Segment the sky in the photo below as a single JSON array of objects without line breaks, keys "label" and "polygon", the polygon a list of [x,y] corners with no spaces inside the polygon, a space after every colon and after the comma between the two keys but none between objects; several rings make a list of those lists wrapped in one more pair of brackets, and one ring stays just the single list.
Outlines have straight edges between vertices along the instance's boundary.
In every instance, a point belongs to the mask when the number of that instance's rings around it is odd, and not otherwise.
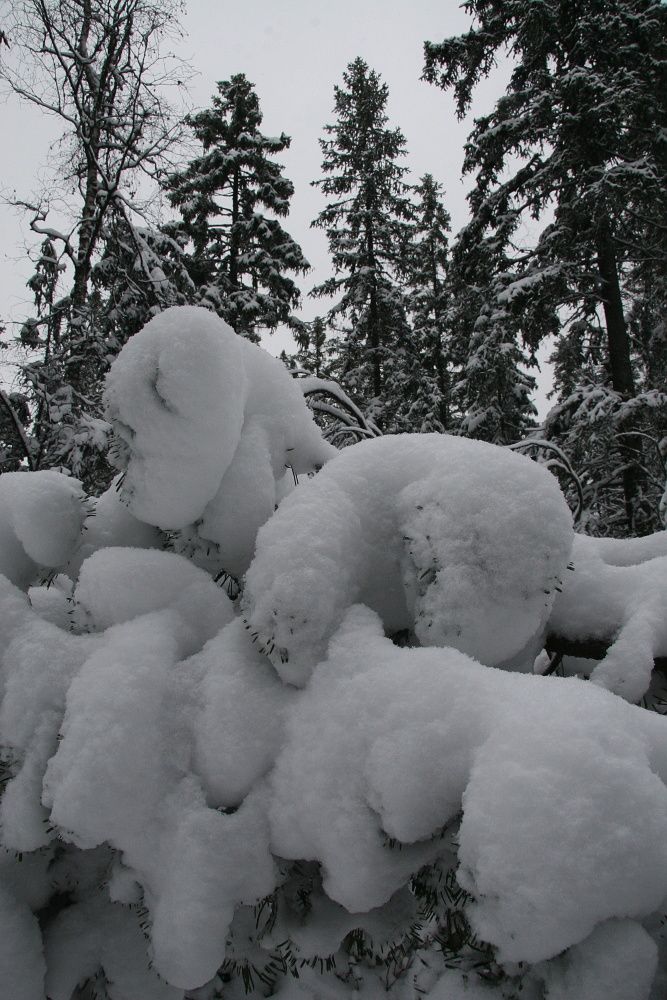
[{"label": "sky", "polygon": [[[189,84],[190,109],[208,106],[218,82],[242,71],[255,85],[264,117],[262,129],[267,135],[286,133],[292,137],[291,147],[280,156],[285,175],[295,184],[295,194],[285,227],[300,244],[313,269],[301,282],[304,294],[300,314],[307,320],[323,310],[322,302],[308,298],[307,292],[330,274],[325,233],[309,226],[326,202],[311,182],[322,176],[319,142],[325,124],[333,122],[334,86],[342,83],[343,70],[359,55],[380,75],[389,88],[387,111],[391,127],[398,126],[406,137],[406,160],[414,183],[427,171],[442,183],[454,233],[467,218],[465,195],[471,180],[461,178],[464,144],[473,120],[457,122],[452,95],[421,81],[424,40],[436,41],[466,31],[470,24],[469,16],[452,0],[335,0],[279,0],[187,0],[183,24],[184,36],[172,42],[175,52],[189,62],[195,72]],[[41,186],[56,192],[59,180],[56,142],[61,130],[58,123],[12,97],[2,108],[5,141],[1,159],[0,191],[5,195],[32,196]],[[26,249],[36,243],[23,216],[0,203],[0,318],[16,323],[31,313],[31,297],[24,284],[32,271]],[[503,68],[480,86],[472,114],[487,111],[503,89]],[[279,334],[265,344],[277,354],[285,343]]]}]

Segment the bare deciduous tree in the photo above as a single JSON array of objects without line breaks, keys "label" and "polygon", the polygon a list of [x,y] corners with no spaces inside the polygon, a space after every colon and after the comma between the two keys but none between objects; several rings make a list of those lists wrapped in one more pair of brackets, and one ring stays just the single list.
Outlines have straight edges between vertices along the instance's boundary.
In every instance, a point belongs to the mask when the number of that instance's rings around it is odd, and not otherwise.
[{"label": "bare deciduous tree", "polygon": [[[90,322],[90,277],[106,224],[115,213],[129,221],[141,207],[136,200],[142,174],[156,180],[168,162],[180,133],[180,123],[166,98],[167,88],[181,86],[185,75],[182,63],[161,53],[162,42],[178,33],[179,0],[0,0],[0,22],[11,46],[0,60],[0,78],[6,90],[59,119],[63,126],[58,162],[66,192],[68,223],[52,224],[52,191],[34,199],[13,201],[30,213],[32,231],[50,239],[60,272],[71,278],[68,294],[53,299],[33,323],[50,362],[48,379],[38,379],[39,365],[32,364],[31,382],[42,411],[42,439],[38,443],[40,465],[66,464],[79,475],[82,463],[80,415],[95,416],[95,399],[101,378],[99,349]],[[48,394],[54,391],[53,379],[58,384],[57,435],[48,414]],[[59,344],[47,343],[54,326],[53,310],[58,313]]]}]

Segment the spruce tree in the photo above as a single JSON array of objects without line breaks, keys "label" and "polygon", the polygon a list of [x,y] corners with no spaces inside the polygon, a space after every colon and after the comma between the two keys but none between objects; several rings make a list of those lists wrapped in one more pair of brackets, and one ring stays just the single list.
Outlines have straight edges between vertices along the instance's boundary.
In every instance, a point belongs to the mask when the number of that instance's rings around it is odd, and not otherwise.
[{"label": "spruce tree", "polygon": [[[483,274],[488,292],[486,306],[493,315],[499,293],[511,306],[518,330],[533,348],[547,335],[561,330],[567,337],[571,322],[593,324],[603,316],[605,361],[602,375],[614,448],[609,470],[621,470],[625,528],[643,532],[653,521],[645,505],[645,460],[640,391],[626,306],[631,290],[627,279],[638,270],[664,273],[667,245],[667,161],[662,139],[667,119],[667,8],[650,0],[547,0],[543,2],[471,0],[464,5],[476,20],[468,34],[426,46],[425,78],[455,93],[460,117],[468,111],[477,83],[490,71],[498,52],[510,50],[515,63],[508,87],[491,112],[478,118],[466,148],[465,171],[477,174],[471,197],[472,219],[461,235],[459,255],[462,276],[469,286],[484,271],[489,254],[497,259],[496,275],[504,275],[500,288]],[[530,217],[547,221],[537,240],[527,246],[523,223]]]},{"label": "spruce tree", "polygon": [[413,189],[416,199],[414,220],[409,248],[403,263],[403,272],[407,295],[411,334],[404,346],[402,369],[395,374],[402,390],[397,421],[401,430],[422,432],[451,430],[455,424],[451,406],[452,378],[448,320],[450,301],[448,282],[448,235],[451,223],[450,217],[442,202],[441,186],[428,172]]},{"label": "spruce tree", "polygon": [[330,323],[342,319],[346,322],[333,347],[337,356],[337,371],[347,389],[375,422],[390,431],[396,406],[395,394],[388,391],[388,373],[408,335],[405,298],[398,277],[408,242],[412,211],[400,158],[405,155],[405,140],[399,128],[389,128],[386,107],[389,89],[361,58],[355,59],[343,74],[343,86],[335,86],[336,123],[325,126],[326,137],[319,141],[323,154],[322,170],[325,176],[314,182],[330,200],[312,224],[326,232],[335,275],[314,289],[313,295],[338,297],[328,316]]},{"label": "spruce tree", "polygon": [[169,176],[167,187],[170,203],[180,211],[181,219],[167,230],[176,237],[188,239],[191,252],[187,270],[196,289],[195,302],[213,309],[243,336],[259,341],[258,329],[294,323],[293,309],[299,304],[300,293],[292,275],[305,273],[310,268],[300,248],[278,221],[288,215],[293,187],[274,158],[291,145],[289,136],[267,137],[260,132],[262,117],[257,93],[244,74],[237,74],[219,84],[210,107],[186,119],[203,151],[183,170]]},{"label": "spruce tree", "polygon": [[295,364],[319,378],[328,376],[328,357],[329,351],[326,324],[324,318],[319,316],[309,323],[303,323],[299,329],[294,332],[295,339],[299,349],[294,358]]},{"label": "spruce tree", "polygon": [[96,325],[110,352],[114,354],[154,315],[171,306],[194,303],[196,296],[196,289],[188,272],[188,259],[183,243],[160,227],[133,223],[124,215],[114,213],[103,233],[104,250],[91,275],[94,292],[102,304],[96,317]]}]

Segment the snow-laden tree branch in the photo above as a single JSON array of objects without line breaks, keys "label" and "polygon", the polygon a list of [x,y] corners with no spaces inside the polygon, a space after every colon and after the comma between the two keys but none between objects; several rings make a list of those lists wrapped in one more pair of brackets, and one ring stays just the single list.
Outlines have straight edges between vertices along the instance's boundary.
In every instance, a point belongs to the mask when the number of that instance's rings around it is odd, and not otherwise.
[{"label": "snow-laden tree branch", "polygon": [[[578,537],[556,478],[548,469],[509,449],[440,434],[376,437],[336,452],[322,437],[298,387],[284,367],[205,310],[188,307],[165,311],[128,342],[111,369],[105,392],[119,475],[113,487],[91,503],[75,480],[55,472],[14,472],[0,476],[0,738],[3,787],[0,808],[0,987],[11,1000],[82,1000],[94,992],[113,1000],[286,996],[507,998],[518,991],[535,1000],[648,1000],[664,942],[662,908],[667,892],[667,719],[630,702],[645,694],[653,656],[667,656],[667,546],[663,534],[626,542]],[[544,676],[542,650],[552,635],[614,643],[589,678]],[[243,596],[235,604],[216,583],[222,569],[237,575]]]}]

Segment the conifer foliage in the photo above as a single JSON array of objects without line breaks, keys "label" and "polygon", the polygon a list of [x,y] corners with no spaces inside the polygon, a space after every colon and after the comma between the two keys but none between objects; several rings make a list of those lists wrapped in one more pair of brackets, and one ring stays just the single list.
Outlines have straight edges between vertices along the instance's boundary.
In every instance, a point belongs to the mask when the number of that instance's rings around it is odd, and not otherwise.
[{"label": "conifer foliage", "polygon": [[448,336],[448,318],[450,299],[448,284],[448,248],[451,220],[442,200],[441,185],[427,172],[414,189],[415,205],[411,239],[403,266],[411,334],[403,349],[403,365],[397,365],[397,389],[400,393],[399,429],[409,431],[444,431],[452,429],[453,419],[451,400],[451,347]]},{"label": "conifer foliage", "polygon": [[335,275],[314,289],[313,295],[338,297],[329,314],[330,321],[340,317],[348,323],[335,345],[339,374],[349,390],[377,424],[392,430],[392,414],[395,404],[388,391],[388,371],[408,335],[405,300],[398,276],[409,237],[412,212],[405,175],[408,169],[399,162],[405,154],[405,140],[399,128],[389,128],[386,110],[388,88],[360,57],[349,64],[343,75],[343,86],[335,86],[336,123],[325,126],[326,137],[321,140],[323,178],[314,183],[331,199],[312,224],[326,232]]},{"label": "conifer foliage", "polygon": [[[465,170],[477,175],[470,199],[472,219],[461,235],[459,255],[468,285],[495,257],[495,271],[485,273],[488,310],[509,306],[519,331],[533,346],[562,325],[565,333],[602,322],[604,361],[596,408],[580,380],[561,413],[561,424],[589,423],[592,411],[605,419],[612,448],[608,473],[622,490],[621,508],[627,530],[646,530],[656,523],[644,448],[648,403],[638,379],[626,305],[636,294],[635,274],[664,274],[667,173],[663,139],[667,110],[667,7],[652,0],[599,0],[595,2],[470,0],[464,5],[476,20],[468,34],[426,46],[425,78],[454,92],[460,116],[468,111],[477,84],[492,68],[496,54],[508,49],[516,63],[508,87],[491,112],[477,120],[466,149]],[[528,216],[548,222],[537,240],[528,246],[521,226]]]},{"label": "conifer foliage", "polygon": [[192,251],[187,260],[188,273],[196,289],[195,302],[213,309],[240,334],[258,341],[257,328],[274,328],[280,323],[293,323],[292,311],[301,297],[293,276],[307,272],[309,266],[299,246],[283,228],[278,218],[287,216],[294,187],[273,157],[287,149],[291,140],[286,134],[271,138],[260,133],[262,118],[257,93],[244,74],[237,74],[220,83],[210,107],[186,119],[203,149],[185,168],[170,177],[167,187],[171,204],[180,211],[181,220],[169,229],[171,234],[187,241]]}]

